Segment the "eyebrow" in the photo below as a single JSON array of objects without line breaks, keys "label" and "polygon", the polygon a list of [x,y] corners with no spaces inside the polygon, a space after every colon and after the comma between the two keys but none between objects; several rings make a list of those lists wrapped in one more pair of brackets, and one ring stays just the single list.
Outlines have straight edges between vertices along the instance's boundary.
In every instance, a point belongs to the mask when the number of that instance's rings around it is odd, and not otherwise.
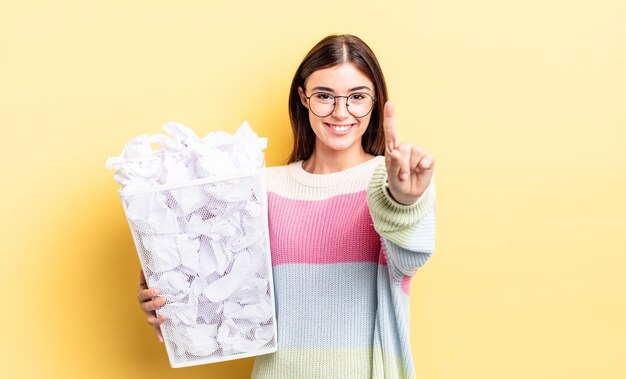
[{"label": "eyebrow", "polygon": [[[319,86],[312,88],[312,91],[321,91],[334,92],[334,90],[332,88],[320,86]],[[347,92],[352,92],[367,89],[365,90],[372,90],[367,86],[359,86],[351,89]]]}]

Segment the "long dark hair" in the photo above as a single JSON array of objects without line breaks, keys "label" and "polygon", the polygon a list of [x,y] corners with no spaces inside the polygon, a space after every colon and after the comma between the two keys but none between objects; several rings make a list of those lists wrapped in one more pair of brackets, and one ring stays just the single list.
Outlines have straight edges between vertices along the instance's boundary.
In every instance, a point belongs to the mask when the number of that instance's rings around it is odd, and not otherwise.
[{"label": "long dark hair", "polygon": [[304,88],[305,81],[314,71],[346,63],[352,63],[373,82],[376,101],[369,124],[362,138],[362,145],[366,153],[374,155],[383,155],[384,149],[383,113],[388,96],[385,79],[376,56],[366,43],[354,35],[330,35],[319,42],[310,50],[296,71],[291,85],[289,97],[289,112],[291,125],[294,137],[294,145],[289,159],[289,163],[309,158],[313,151],[315,142],[315,136],[310,124],[308,110],[302,103],[298,91],[298,87]]}]

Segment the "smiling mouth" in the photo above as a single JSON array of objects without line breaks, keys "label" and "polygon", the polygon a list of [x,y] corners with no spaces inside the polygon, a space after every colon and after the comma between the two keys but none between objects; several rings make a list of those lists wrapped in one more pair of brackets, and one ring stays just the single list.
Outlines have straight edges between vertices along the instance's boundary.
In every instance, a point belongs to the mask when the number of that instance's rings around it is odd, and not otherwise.
[{"label": "smiling mouth", "polygon": [[337,132],[344,132],[350,129],[354,124],[341,125],[339,124],[332,124],[326,123],[325,125]]}]

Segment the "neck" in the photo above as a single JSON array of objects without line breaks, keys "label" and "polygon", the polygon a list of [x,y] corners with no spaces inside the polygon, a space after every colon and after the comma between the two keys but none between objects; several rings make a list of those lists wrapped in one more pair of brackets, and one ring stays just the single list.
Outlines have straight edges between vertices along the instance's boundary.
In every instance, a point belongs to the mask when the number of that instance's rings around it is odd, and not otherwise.
[{"label": "neck", "polygon": [[319,149],[316,147],[310,157],[302,163],[302,168],[306,171],[313,174],[327,174],[342,171],[364,162],[372,158],[373,156],[365,152],[359,144],[359,149],[336,151]]}]

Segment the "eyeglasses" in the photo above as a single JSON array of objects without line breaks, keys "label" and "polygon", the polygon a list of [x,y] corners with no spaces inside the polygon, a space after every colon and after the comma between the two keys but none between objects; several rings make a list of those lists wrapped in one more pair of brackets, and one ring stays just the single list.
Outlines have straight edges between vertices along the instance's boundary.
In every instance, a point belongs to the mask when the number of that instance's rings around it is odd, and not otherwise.
[{"label": "eyeglasses", "polygon": [[310,110],[317,116],[322,118],[328,116],[334,112],[338,98],[346,98],[346,106],[349,113],[356,118],[362,118],[368,115],[372,110],[377,99],[366,93],[354,93],[348,96],[337,96],[324,92],[316,92],[307,97],[305,94],[308,101]]}]

